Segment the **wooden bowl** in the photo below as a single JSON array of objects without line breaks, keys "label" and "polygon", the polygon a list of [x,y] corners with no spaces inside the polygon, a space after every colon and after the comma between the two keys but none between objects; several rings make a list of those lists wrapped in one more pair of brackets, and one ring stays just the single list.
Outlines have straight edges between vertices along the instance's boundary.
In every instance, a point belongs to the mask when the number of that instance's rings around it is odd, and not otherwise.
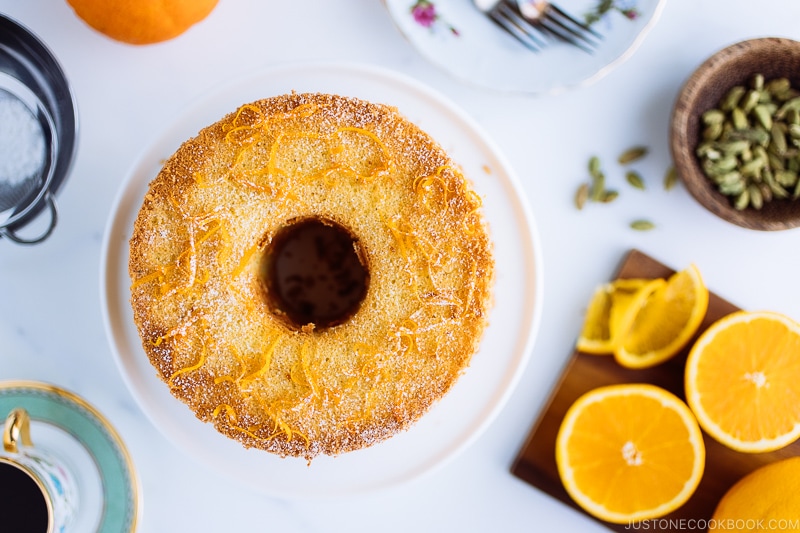
[{"label": "wooden bowl", "polygon": [[678,174],[692,196],[702,205],[719,217],[743,227],[758,230],[782,230],[800,226],[800,200],[783,199],[766,202],[761,209],[748,208],[741,210],[735,209],[729,197],[721,194],[703,172],[695,150],[701,138],[701,116],[703,112],[715,107],[734,85],[748,85],[755,74],[763,74],[766,80],[785,76],[790,80],[792,87],[800,89],[800,42],[784,38],[760,38],[740,42],[724,48],[707,59],[689,78],[679,93],[672,114],[670,130],[670,150]]}]

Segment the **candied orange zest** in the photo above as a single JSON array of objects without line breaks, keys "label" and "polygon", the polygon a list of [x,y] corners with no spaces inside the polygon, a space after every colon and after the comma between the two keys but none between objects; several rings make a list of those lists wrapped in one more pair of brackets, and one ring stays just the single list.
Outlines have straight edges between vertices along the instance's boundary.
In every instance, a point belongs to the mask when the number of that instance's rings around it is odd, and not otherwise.
[{"label": "candied orange zest", "polygon": [[250,259],[253,255],[259,248],[258,242],[247,249],[243,254],[238,265],[231,274],[231,277],[234,278],[238,277],[245,269]]},{"label": "candied orange zest", "polygon": [[150,342],[155,346],[160,346],[162,342],[170,338],[185,335],[189,327],[195,324],[197,321],[202,320],[202,316],[195,314],[190,314],[190,316],[178,326],[169,331],[163,335],[159,336],[155,340]]},{"label": "candied orange zest", "polygon": [[307,183],[318,180],[322,180],[327,186],[332,186],[334,183],[334,177],[340,170],[338,167],[334,166],[329,168],[328,168],[310,175],[306,176],[305,181]]},{"label": "candied orange zest", "polygon": [[230,234],[226,226],[221,223],[219,231],[220,235],[221,245],[217,253],[217,263],[221,265],[230,255],[232,246]]},{"label": "candied orange zest", "polygon": [[[226,131],[225,142],[229,143],[234,142],[234,135],[241,132],[253,132],[262,129],[266,121],[262,110],[256,106],[251,104],[247,104],[240,107],[237,111],[234,117],[230,123],[223,126],[223,131]],[[255,112],[257,116],[257,120],[252,125],[244,124],[239,124],[242,114],[247,110]],[[242,139],[237,139],[240,141],[252,136],[252,133],[244,135]]]},{"label": "candied orange zest", "polygon": [[212,418],[217,418],[223,410],[226,412],[228,419],[232,421],[233,425],[238,423],[238,418],[236,412],[232,406],[228,404],[222,403],[217,406],[212,413]]},{"label": "candied orange zest", "polygon": [[131,285],[131,290],[157,279],[163,279],[165,272],[160,268],[135,280]]},{"label": "candied orange zest", "polygon": [[296,107],[284,115],[284,118],[290,118],[294,117],[307,118],[309,117],[318,111],[319,107],[317,104],[311,103],[305,103],[307,104],[302,104]]},{"label": "candied orange zest", "polygon": [[237,425],[231,425],[231,429],[238,431],[250,437],[255,440],[265,442],[271,439],[271,437],[267,438],[263,438],[248,430]]},{"label": "candied orange zest", "polygon": [[273,195],[274,193],[273,189],[268,186],[263,186],[258,184],[253,181],[243,177],[240,175],[235,178],[234,182],[256,192],[257,192],[269,195]]},{"label": "candied orange zest", "polygon": [[235,346],[231,345],[230,350],[234,357],[236,361],[239,368],[239,375],[235,377],[232,375],[225,375],[215,378],[214,382],[216,384],[224,382],[231,382],[235,384],[238,384],[245,374],[246,366],[238,350]]},{"label": "candied orange zest", "polygon": [[342,132],[353,132],[367,137],[377,144],[384,157],[384,167],[373,171],[371,175],[365,176],[369,181],[377,177],[386,175],[393,172],[395,165],[392,159],[387,146],[381,141],[375,133],[365,129],[352,126],[346,126],[337,129],[334,133],[334,135],[340,134]]},{"label": "candied orange zest", "polygon": [[[420,302],[426,306],[435,306],[459,308],[464,305],[460,298],[454,293],[449,293],[450,291],[440,289],[433,293],[421,295],[419,297]],[[418,312],[422,312],[421,308]]]},{"label": "candied orange zest", "polygon": [[200,188],[209,188],[212,184],[207,181],[205,174],[201,173],[200,171],[192,172],[192,177],[195,181],[195,185]]},{"label": "candied orange zest", "polygon": [[[188,249],[181,253],[176,260],[176,268],[179,269],[179,265],[181,260],[184,256],[188,256],[188,279],[183,288],[185,290],[191,288],[194,284],[196,280],[197,270],[197,254],[195,238],[195,230],[194,225],[190,224],[188,228]],[[167,296],[173,292],[183,292],[179,286],[175,285],[167,292]]]},{"label": "candied orange zest", "polygon": [[183,368],[176,371],[170,376],[169,380],[170,384],[174,386],[174,380],[179,376],[193,371],[198,369],[202,367],[206,360],[206,356],[207,350],[206,345],[203,339],[201,352],[197,362],[192,365]]},{"label": "candied orange zest", "polygon": [[401,255],[406,259],[408,263],[412,262],[416,257],[412,254],[416,249],[413,242],[414,236],[411,232],[401,227],[402,222],[399,216],[397,216],[393,219],[385,220],[384,223],[389,229],[396,240],[400,248]]},{"label": "candied orange zest", "polygon": [[272,195],[274,191],[271,187],[258,184],[245,175],[249,172],[239,169],[239,168],[248,150],[252,148],[252,146],[247,146],[237,151],[236,155],[229,171],[227,172],[226,177],[235,184],[255,191],[263,194]]},{"label": "candied orange zest", "polygon": [[397,329],[397,333],[401,344],[401,349],[404,345],[405,340],[405,349],[402,351],[405,353],[418,352],[417,337],[417,323],[410,319],[405,319]]},{"label": "candied orange zest", "polygon": [[282,339],[281,335],[277,333],[268,345],[263,354],[263,361],[259,368],[240,380],[244,382],[249,383],[265,375],[269,370],[274,352],[277,345]]},{"label": "candied orange zest", "polygon": [[430,194],[433,190],[434,185],[438,185],[440,189],[440,194],[442,198],[441,203],[446,205],[449,194],[447,193],[455,192],[455,189],[450,187],[450,184],[444,179],[443,174],[446,170],[454,171],[450,165],[442,165],[437,168],[433,174],[417,177],[413,182],[412,187],[415,193],[422,197],[422,205],[430,212],[434,211],[430,204],[431,203]]},{"label": "candied orange zest", "polygon": [[309,439],[301,432],[292,428],[284,419],[280,414],[283,411],[294,407],[285,407],[286,401],[277,400],[268,405],[262,403],[262,407],[272,420],[274,426],[272,432],[265,440],[270,440],[282,434],[286,435],[287,443],[293,439],[294,433],[305,439],[307,447],[310,443]]}]

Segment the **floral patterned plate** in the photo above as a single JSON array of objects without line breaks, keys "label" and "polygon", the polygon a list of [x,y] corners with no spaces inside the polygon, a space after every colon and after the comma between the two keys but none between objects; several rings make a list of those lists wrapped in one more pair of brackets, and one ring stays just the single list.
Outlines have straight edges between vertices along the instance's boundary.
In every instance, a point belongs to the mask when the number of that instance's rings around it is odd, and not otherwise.
[{"label": "floral patterned plate", "polygon": [[480,86],[505,92],[535,94],[555,94],[596,81],[633,54],[660,15],[666,0],[559,0],[558,5],[575,18],[587,22],[604,36],[603,44],[591,54],[565,43],[554,41],[539,52],[531,52],[476,8],[471,0],[384,0],[385,5],[400,30],[424,57],[461,80]]}]

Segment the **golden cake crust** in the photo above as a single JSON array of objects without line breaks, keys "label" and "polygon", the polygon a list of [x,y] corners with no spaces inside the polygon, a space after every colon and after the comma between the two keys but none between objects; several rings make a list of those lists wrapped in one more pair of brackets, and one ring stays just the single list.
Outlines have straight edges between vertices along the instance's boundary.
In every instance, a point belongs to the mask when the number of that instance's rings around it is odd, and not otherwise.
[{"label": "golden cake crust", "polygon": [[[450,389],[477,350],[486,323],[494,274],[491,244],[478,197],[455,163],[432,138],[388,106],[336,95],[291,93],[246,104],[184,143],[168,160],[150,185],[134,224],[130,247],[131,303],[144,350],[164,383],[201,419],[247,447],[257,447],[279,455],[312,458],[319,454],[334,455],[371,445],[409,427]],[[321,217],[345,227],[357,238],[369,271],[369,285],[359,310],[344,323],[324,329],[293,327],[271,310],[259,273],[262,257],[276,232],[292,220]]]}]

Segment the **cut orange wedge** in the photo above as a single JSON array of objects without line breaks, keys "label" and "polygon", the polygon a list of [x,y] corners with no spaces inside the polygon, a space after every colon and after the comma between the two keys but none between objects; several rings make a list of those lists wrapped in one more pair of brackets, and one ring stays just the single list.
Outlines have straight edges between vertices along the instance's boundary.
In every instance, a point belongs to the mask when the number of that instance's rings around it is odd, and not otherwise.
[{"label": "cut orange wedge", "polygon": [[718,320],[702,334],[690,352],[685,369],[685,383],[687,402],[695,413],[703,429],[722,444],[741,452],[766,452],[784,447],[800,437],[800,324],[780,313],[738,311]]},{"label": "cut orange wedge", "polygon": [[683,505],[695,491],[703,474],[705,462],[705,449],[701,431],[693,414],[683,401],[665,389],[649,384],[624,384],[600,387],[587,392],[571,405],[560,427],[556,441],[556,461],[560,478],[567,492],[580,507],[599,519],[614,523],[629,523],[661,517]]},{"label": "cut orange wedge", "polygon": [[581,332],[577,341],[577,349],[585,353],[594,354],[612,354],[625,332],[629,329],[633,319],[641,306],[651,293],[666,282],[662,279],[647,279],[633,278],[631,279],[618,279],[600,286],[595,290],[588,306]]},{"label": "cut orange wedge", "polygon": [[658,287],[646,300],[633,319],[629,328],[614,350],[615,359],[621,365],[628,368],[647,368],[668,360],[680,351],[697,331],[705,316],[708,306],[709,292],[696,265],[691,266],[672,275],[663,286]]}]

